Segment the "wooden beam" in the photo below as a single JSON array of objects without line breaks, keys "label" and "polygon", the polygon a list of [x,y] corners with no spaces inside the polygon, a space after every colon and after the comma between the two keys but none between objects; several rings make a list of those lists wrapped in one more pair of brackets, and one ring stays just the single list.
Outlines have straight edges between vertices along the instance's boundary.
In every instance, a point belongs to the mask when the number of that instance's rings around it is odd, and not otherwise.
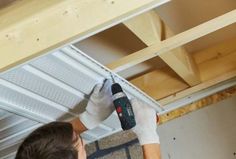
[{"label": "wooden beam", "polygon": [[[198,70],[196,66],[195,61],[193,61],[191,56],[188,54],[184,48],[180,47],[172,50],[166,53],[162,54],[159,55],[162,60],[166,63],[187,83],[191,86],[192,86],[196,85],[200,83],[200,79]],[[176,56],[179,52],[183,58],[183,60],[182,60]]]},{"label": "wooden beam", "polygon": [[201,80],[206,81],[222,76],[227,76],[228,73],[236,71],[236,36],[235,38],[226,40],[218,44],[212,46],[204,50],[194,53],[194,58],[199,68],[200,72]]},{"label": "wooden beam", "polygon": [[[174,35],[172,31],[164,23],[156,13],[153,9],[151,11],[144,13],[129,20],[124,22],[124,25],[129,29],[140,39],[148,46],[152,46],[151,45],[159,42],[159,43],[164,39],[166,39]],[[195,63],[192,59],[192,58],[183,47],[179,47],[177,48],[172,50],[165,53],[166,54],[161,54],[159,55],[161,59],[173,69],[183,80],[191,86],[198,84],[200,81]]]},{"label": "wooden beam", "polygon": [[167,97],[172,94],[174,94],[183,90],[189,88],[188,84],[187,84],[172,70],[168,67],[163,67],[165,68],[156,69],[150,72],[140,76],[131,80],[130,81],[130,82],[155,99],[159,99]]},{"label": "wooden beam", "polygon": [[176,48],[201,37],[227,26],[236,22],[236,9],[234,10],[229,12],[221,16],[215,18],[211,20],[197,26],[193,28],[176,35],[161,42],[156,43],[148,47],[122,58],[108,65],[108,67],[116,72],[118,72],[124,70],[147,60]]},{"label": "wooden beam", "polygon": [[185,89],[181,90],[183,91],[176,92],[167,96],[164,98],[162,98],[159,100],[158,101],[161,105],[165,105],[169,103],[174,102],[174,101],[185,97],[194,93],[198,92],[202,90],[220,83],[225,81],[228,80],[232,79],[236,77],[236,69],[235,71],[231,71],[219,76],[219,77],[212,79],[206,81],[193,87],[192,87]]},{"label": "wooden beam", "polygon": [[0,10],[0,56],[0,70],[1,72],[37,56],[64,45],[75,40],[81,39],[110,27],[126,19],[162,4],[168,0],[143,0],[138,2],[135,0],[112,0],[102,1],[92,0],[88,1],[70,0],[63,1],[61,0],[21,0],[14,3],[5,8]]},{"label": "wooden beam", "polygon": [[176,76],[171,76],[168,71],[155,70],[146,74],[131,80],[130,82],[140,88],[145,92],[158,101],[163,105],[167,104],[197,92],[201,90],[217,84],[226,80],[232,79],[232,78],[236,77],[236,38],[230,39],[223,42],[210,47],[207,49],[194,53],[194,58],[199,69],[199,71],[202,81],[202,83],[192,87],[188,87],[182,83],[178,83],[178,79],[176,79]]},{"label": "wooden beam", "polygon": [[122,23],[126,26],[126,27],[136,35],[142,42],[148,46],[149,46],[159,41],[161,41],[162,38],[161,38],[163,30],[162,25],[163,25],[161,20],[154,10],[152,10],[132,18]]},{"label": "wooden beam", "polygon": [[[184,47],[178,47],[176,48],[171,50],[163,54],[160,54],[159,57],[166,63],[187,83],[191,86],[193,86],[199,84],[201,81],[199,76],[199,72],[195,62],[192,56],[192,55],[189,54]],[[163,31],[165,32],[165,36],[164,39],[168,39],[169,37],[174,36],[174,34],[169,28],[169,27],[164,24],[163,23],[164,28]]]},{"label": "wooden beam", "polygon": [[164,123],[180,117],[187,114],[205,107],[219,102],[228,98],[233,97],[231,96],[236,96],[236,86],[230,88],[212,95],[188,105],[177,109],[167,113],[160,116],[159,117],[159,124],[163,124]]}]

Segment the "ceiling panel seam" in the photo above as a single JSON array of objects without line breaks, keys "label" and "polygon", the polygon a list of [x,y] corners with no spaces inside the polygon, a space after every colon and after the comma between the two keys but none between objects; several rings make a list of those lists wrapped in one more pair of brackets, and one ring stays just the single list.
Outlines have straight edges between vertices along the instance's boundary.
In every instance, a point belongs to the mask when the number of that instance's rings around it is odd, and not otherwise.
[{"label": "ceiling panel seam", "polygon": [[26,118],[22,118],[18,120],[10,123],[11,124],[8,124],[4,127],[0,127],[0,132],[10,128],[23,122],[27,121],[27,119]]},{"label": "ceiling panel seam", "polygon": [[11,139],[11,138],[16,137],[30,131],[35,129],[36,128],[40,126],[42,126],[42,124],[40,123],[39,123],[35,124],[35,125],[23,130],[16,133],[5,138],[0,140],[0,143],[4,142]]},{"label": "ceiling panel seam", "polygon": [[9,142],[11,141],[12,143],[10,144],[13,144],[18,141],[22,139],[22,137],[25,137],[26,136],[35,129],[43,125],[40,123],[38,124],[36,124],[33,126],[18,132],[19,133],[16,133],[1,140],[0,141],[0,150],[1,150],[7,147],[8,145],[9,147]]},{"label": "ceiling panel seam", "polygon": [[30,111],[22,108],[18,106],[13,104],[3,103],[0,101],[0,108],[6,111],[8,111],[16,114],[20,116],[25,117],[34,121],[40,122],[42,123],[46,123],[54,121],[53,119],[41,114],[40,115],[35,113],[35,112]]},{"label": "ceiling panel seam", "polygon": [[72,87],[64,82],[59,80],[60,79],[57,79],[50,75],[38,69],[32,65],[30,64],[23,66],[22,68],[31,73],[55,85],[75,95],[79,97],[83,98],[85,97],[83,93],[82,93],[76,89]]},{"label": "ceiling panel seam", "polygon": [[92,78],[98,79],[102,77],[98,75],[97,72],[91,71],[91,69],[89,69],[85,66],[76,61],[72,58],[69,56],[65,54],[56,52],[57,53],[53,53],[54,56],[62,61],[66,63],[77,70],[84,73],[85,74]]},{"label": "ceiling panel seam", "polygon": [[76,114],[72,113],[70,109],[63,106],[48,99],[26,89],[11,82],[1,79],[0,80],[0,85],[2,85],[15,91],[25,95],[38,101],[40,101],[53,107],[56,109],[60,110],[66,113],[68,113],[74,116],[76,116]]},{"label": "ceiling panel seam", "polygon": [[2,116],[0,117],[0,121],[1,120],[5,118],[6,118],[11,115],[11,113],[7,113],[7,112]]}]

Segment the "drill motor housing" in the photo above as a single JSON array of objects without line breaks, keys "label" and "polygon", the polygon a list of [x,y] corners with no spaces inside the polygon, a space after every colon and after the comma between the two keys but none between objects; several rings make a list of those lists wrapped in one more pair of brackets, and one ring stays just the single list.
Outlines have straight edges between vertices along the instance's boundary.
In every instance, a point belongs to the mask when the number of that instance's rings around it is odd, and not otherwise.
[{"label": "drill motor housing", "polygon": [[118,83],[114,83],[113,85],[112,83],[112,89],[111,87],[113,98],[113,102],[120,121],[121,122],[121,126],[123,130],[128,130],[132,128],[136,125],[136,123],[132,107],[130,102],[128,98],[124,92],[123,91],[121,87]]}]

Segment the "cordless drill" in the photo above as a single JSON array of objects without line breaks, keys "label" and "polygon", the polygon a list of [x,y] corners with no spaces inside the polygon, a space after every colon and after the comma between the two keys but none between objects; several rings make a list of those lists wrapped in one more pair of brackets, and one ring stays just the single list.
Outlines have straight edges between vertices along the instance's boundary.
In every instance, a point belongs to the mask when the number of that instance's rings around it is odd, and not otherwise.
[{"label": "cordless drill", "polygon": [[113,82],[113,83],[111,87],[113,98],[113,102],[120,121],[121,122],[121,126],[123,130],[128,130],[132,128],[136,125],[135,119],[132,107],[130,102],[128,98],[124,92],[123,91],[121,87],[118,83],[115,83],[114,79],[112,76]]}]

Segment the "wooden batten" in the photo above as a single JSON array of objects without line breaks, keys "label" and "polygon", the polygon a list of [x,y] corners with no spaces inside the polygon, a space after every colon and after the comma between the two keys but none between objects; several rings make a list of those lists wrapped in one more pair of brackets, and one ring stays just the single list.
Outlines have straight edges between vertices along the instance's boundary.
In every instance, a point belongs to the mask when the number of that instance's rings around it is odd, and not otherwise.
[{"label": "wooden batten", "polygon": [[111,69],[117,72],[121,71],[136,65],[154,57],[167,53],[167,52],[172,50],[183,45],[199,38],[215,31],[227,26],[236,22],[236,10],[232,10],[234,11],[231,11],[204,23],[178,34],[160,42],[158,42],[152,45],[141,50],[124,57],[108,65],[107,66]]},{"label": "wooden batten", "polygon": [[[124,21],[125,26],[129,29],[148,46],[150,46],[161,41],[166,39],[174,35],[172,31],[165,24],[160,18],[154,10],[153,10],[133,18],[125,22]],[[187,83],[191,86],[195,85],[199,83],[200,83],[200,78],[199,78],[197,69],[195,65],[195,63],[192,59],[192,58],[183,47],[179,47],[175,49],[174,49],[163,54],[160,54],[159,57],[169,66]]]}]

